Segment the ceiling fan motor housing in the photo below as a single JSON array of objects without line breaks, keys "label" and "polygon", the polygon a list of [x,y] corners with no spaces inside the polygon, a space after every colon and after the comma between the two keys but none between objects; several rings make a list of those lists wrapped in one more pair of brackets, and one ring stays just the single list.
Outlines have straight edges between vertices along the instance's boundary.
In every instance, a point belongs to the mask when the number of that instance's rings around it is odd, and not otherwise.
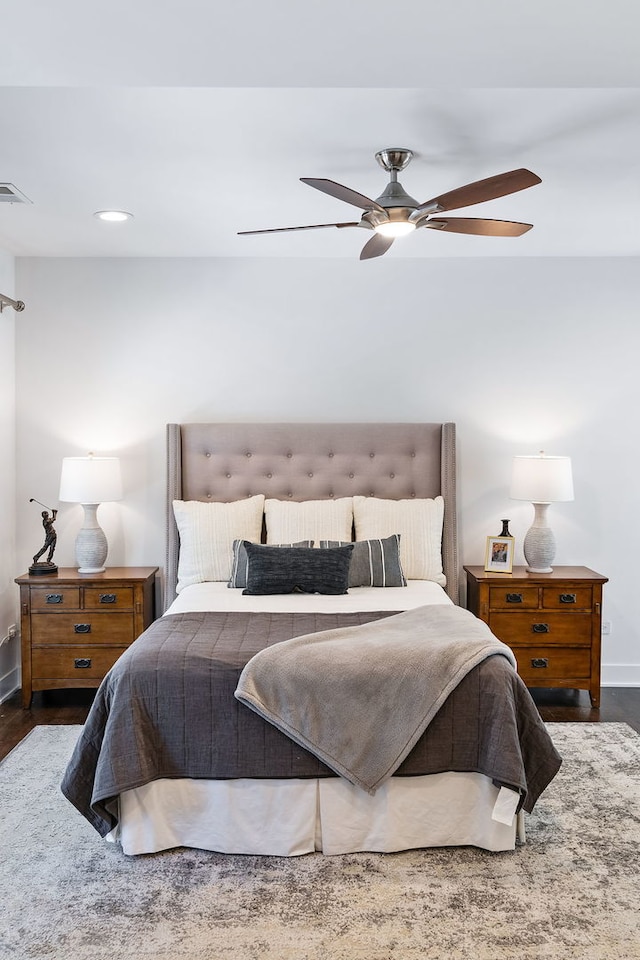
[{"label": "ceiling fan motor housing", "polygon": [[376,203],[384,208],[385,214],[376,209],[366,213],[362,218],[374,228],[385,222],[411,223],[410,217],[419,205],[417,201],[407,193],[396,178],[395,170],[391,174],[392,178],[381,195],[376,199]]},{"label": "ceiling fan motor housing", "polygon": [[408,208],[412,211],[419,206],[419,202],[409,195],[406,192],[398,180],[392,180],[385,188],[382,194],[375,201],[386,209],[398,207]]},{"label": "ceiling fan motor housing", "polygon": [[418,201],[408,194],[397,179],[397,173],[405,168],[413,157],[413,152],[405,148],[387,148],[375,154],[376,160],[390,175],[390,181],[375,202],[386,210],[386,217],[375,211],[365,214],[363,219],[369,222],[374,228],[384,221],[391,222],[408,222],[411,215],[419,205]]}]

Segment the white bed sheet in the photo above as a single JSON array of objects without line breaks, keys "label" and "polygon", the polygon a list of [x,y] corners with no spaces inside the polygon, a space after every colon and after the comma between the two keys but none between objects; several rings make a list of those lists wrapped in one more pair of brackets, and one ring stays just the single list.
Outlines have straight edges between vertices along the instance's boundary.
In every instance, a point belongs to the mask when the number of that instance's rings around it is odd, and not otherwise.
[{"label": "white bed sheet", "polygon": [[409,580],[406,587],[391,587],[387,588],[365,587],[352,588],[344,595],[326,595],[295,593],[283,595],[245,596],[241,589],[228,588],[225,582],[208,582],[191,585],[183,589],[167,610],[166,614],[211,610],[257,612],[327,612],[396,611],[400,612],[428,604],[452,604],[451,600],[442,587],[434,582],[421,580]]},{"label": "white bed sheet", "polygon": [[[120,823],[107,839],[119,841],[125,853],[134,855],[183,846],[233,853],[282,856],[302,855],[317,850],[331,855],[364,851],[389,852],[421,847],[472,845],[493,851],[514,849],[517,833],[524,838],[522,817],[514,815],[496,819],[500,792],[488,778],[478,773],[446,773],[428,776],[392,778],[372,797],[341,778],[298,780],[254,780],[196,781],[187,779],[159,780],[123,794],[120,800]],[[218,582],[190,585],[181,592],[165,614],[207,610],[289,612],[388,610],[401,611],[424,605],[452,602],[441,586],[429,581],[409,581],[405,588],[353,588],[344,596],[323,596],[299,594],[253,597]]]}]

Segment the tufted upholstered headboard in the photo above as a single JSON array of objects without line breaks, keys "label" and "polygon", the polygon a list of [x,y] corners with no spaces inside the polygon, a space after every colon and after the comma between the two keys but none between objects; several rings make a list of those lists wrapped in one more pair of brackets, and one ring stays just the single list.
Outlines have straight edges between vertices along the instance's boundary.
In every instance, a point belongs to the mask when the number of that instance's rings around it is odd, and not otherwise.
[{"label": "tufted upholstered headboard", "polygon": [[392,499],[436,497],[444,496],[443,566],[447,581],[447,592],[455,603],[459,603],[456,506],[456,468],[455,423],[333,423],[262,424],[194,423],[167,425],[167,538],[165,608],[175,597],[179,542],[172,506],[173,499],[228,502],[261,493],[270,498],[297,501],[361,495]]}]

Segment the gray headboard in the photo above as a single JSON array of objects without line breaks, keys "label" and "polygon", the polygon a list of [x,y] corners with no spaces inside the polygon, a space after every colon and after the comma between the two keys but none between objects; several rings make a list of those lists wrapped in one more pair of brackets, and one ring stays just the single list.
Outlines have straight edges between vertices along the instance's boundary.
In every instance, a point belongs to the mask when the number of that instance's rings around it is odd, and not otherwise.
[{"label": "gray headboard", "polygon": [[173,514],[173,499],[228,502],[260,493],[272,498],[297,501],[361,495],[390,499],[444,497],[443,565],[448,593],[455,603],[459,602],[457,543],[455,423],[339,423],[255,424],[195,423],[167,425],[167,515],[165,609],[175,597],[179,544],[179,537]]}]

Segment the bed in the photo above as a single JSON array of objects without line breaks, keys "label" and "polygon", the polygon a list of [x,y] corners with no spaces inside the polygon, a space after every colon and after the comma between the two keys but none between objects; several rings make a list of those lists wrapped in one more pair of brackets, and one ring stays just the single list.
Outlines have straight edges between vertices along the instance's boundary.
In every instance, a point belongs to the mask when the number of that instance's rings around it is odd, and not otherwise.
[{"label": "bed", "polygon": [[[512,654],[477,620],[458,606],[455,425],[450,423],[222,424],[170,424],[167,429],[167,546],[164,615],[123,655],[102,683],[63,780],[63,793],[102,835],[133,855],[184,846],[234,853],[286,856],[396,850],[443,845],[473,845],[492,851],[512,849],[524,836],[523,819],[558,770],[561,761],[515,668]],[[272,705],[288,669],[287,707]],[[335,736],[348,742],[346,759],[336,751]],[[385,665],[384,688],[379,684],[376,657]],[[455,640],[439,653],[440,633]],[[456,658],[439,679],[452,649]],[[415,705],[425,695],[416,725]]]}]

